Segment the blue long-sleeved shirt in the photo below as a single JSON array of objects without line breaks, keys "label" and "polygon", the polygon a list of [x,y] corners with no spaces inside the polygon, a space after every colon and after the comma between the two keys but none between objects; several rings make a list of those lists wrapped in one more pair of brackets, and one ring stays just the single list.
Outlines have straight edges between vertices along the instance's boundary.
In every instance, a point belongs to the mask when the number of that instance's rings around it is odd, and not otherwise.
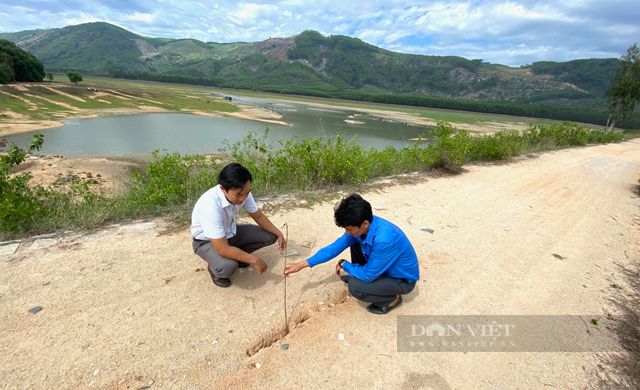
[{"label": "blue long-sleeved shirt", "polygon": [[367,234],[365,238],[352,236],[346,233],[331,244],[321,249],[307,261],[310,267],[329,261],[337,256],[356,242],[360,243],[364,256],[367,261],[366,266],[345,262],[342,268],[352,276],[367,282],[371,282],[383,274],[398,279],[407,279],[410,283],[419,280],[419,267],[415,250],[402,230],[390,222],[382,218],[374,216]]}]

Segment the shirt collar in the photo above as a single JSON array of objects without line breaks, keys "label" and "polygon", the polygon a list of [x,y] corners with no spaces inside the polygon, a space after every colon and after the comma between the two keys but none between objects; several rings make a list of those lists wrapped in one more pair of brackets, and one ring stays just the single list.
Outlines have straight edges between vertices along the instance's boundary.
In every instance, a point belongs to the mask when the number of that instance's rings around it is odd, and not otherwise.
[{"label": "shirt collar", "polygon": [[218,185],[216,188],[216,194],[220,200],[222,207],[225,208],[232,205],[226,198],[222,189],[221,185]]},{"label": "shirt collar", "polygon": [[368,245],[372,245],[373,238],[377,225],[377,217],[373,216],[366,238],[361,242],[368,244]]}]

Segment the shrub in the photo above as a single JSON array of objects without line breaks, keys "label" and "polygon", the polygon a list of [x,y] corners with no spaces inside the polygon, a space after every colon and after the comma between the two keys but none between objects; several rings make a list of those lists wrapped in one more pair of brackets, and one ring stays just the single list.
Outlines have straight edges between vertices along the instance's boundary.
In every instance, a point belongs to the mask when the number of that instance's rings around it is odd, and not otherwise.
[{"label": "shrub", "polygon": [[47,212],[38,200],[46,195],[46,191],[40,186],[32,188],[27,184],[32,176],[27,173],[22,174],[11,177],[14,167],[24,162],[26,153],[41,149],[43,142],[43,137],[40,133],[33,136],[32,142],[28,150],[26,151],[13,144],[10,147],[8,154],[0,156],[0,233],[13,232],[18,232],[31,229],[33,227],[36,214],[41,214]]},{"label": "shrub", "polygon": [[160,155],[159,149],[153,152],[153,160],[149,163],[145,172],[141,173],[135,173],[129,184],[129,190],[122,200],[139,213],[145,213],[152,210],[161,210],[165,207],[193,204],[204,191],[217,183],[217,176],[219,169],[215,159],[208,160],[202,155],[190,155],[182,156],[178,153]]}]

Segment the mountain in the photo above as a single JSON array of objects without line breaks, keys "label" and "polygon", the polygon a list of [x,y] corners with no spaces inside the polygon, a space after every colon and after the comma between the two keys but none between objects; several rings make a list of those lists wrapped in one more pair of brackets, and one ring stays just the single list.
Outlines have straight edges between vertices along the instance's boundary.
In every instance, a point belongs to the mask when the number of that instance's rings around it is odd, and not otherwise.
[{"label": "mountain", "polygon": [[148,38],[102,21],[57,29],[35,30],[0,34],[0,39],[11,40],[40,59],[48,71],[77,70],[84,74],[105,75],[119,75],[142,72],[216,79],[225,85],[252,89],[280,91],[285,87],[309,94],[351,91],[386,94],[404,94],[483,101],[507,101],[523,103],[549,103],[575,107],[604,109],[606,105],[605,92],[613,80],[618,59],[589,59],[564,62],[538,62],[518,68],[486,63],[479,59],[470,60],[461,57],[417,55],[392,52],[366,43],[356,38],[338,35],[326,37],[315,31],[305,31],[292,38],[271,38],[261,42],[217,43],[186,39]]}]

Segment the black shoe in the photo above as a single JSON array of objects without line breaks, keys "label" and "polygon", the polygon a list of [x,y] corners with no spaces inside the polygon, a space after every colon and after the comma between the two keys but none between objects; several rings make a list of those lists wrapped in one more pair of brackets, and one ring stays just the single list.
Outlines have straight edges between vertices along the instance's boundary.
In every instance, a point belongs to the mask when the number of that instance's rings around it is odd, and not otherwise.
[{"label": "black shoe", "polygon": [[221,278],[215,277],[211,270],[207,267],[207,269],[212,279],[213,283],[217,286],[222,287],[226,287],[230,286],[231,282],[228,278]]},{"label": "black shoe", "polygon": [[402,302],[402,296],[398,295],[395,301],[390,304],[386,306],[378,306],[374,304],[369,305],[367,309],[370,313],[377,314],[386,314],[393,309],[399,306]]},{"label": "black shoe", "polygon": [[216,286],[223,287],[229,287],[231,284],[230,280],[227,278],[214,278],[213,282]]},{"label": "black shoe", "polygon": [[250,266],[250,264],[245,262],[239,261],[239,266],[237,267],[242,268],[246,268]]},{"label": "black shoe", "polygon": [[342,281],[348,284],[351,277],[350,275],[341,275],[340,278]]}]

